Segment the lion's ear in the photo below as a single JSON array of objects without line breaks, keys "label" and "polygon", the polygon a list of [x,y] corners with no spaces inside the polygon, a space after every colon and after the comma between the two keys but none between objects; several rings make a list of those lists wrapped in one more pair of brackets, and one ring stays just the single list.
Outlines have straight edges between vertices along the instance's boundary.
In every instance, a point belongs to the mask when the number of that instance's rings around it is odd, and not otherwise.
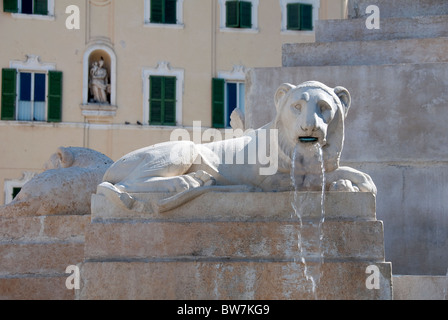
[{"label": "lion's ear", "polygon": [[334,89],[335,94],[339,97],[344,109],[344,116],[346,117],[351,104],[351,96],[349,92],[346,88],[339,86]]},{"label": "lion's ear", "polygon": [[278,109],[278,104],[281,99],[292,89],[296,87],[295,86],[291,84],[287,83],[284,83],[278,88],[275,94],[275,104]]},{"label": "lion's ear", "polygon": [[57,152],[59,159],[60,162],[62,167],[65,168],[69,167],[73,164],[74,160],[74,156],[73,154],[68,148],[60,147]]}]

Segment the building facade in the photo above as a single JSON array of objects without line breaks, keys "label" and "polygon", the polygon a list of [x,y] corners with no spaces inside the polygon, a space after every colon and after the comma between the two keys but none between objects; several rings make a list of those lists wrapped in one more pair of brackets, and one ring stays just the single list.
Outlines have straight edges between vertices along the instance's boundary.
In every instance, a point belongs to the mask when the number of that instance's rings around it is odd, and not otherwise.
[{"label": "building facade", "polygon": [[7,203],[33,175],[42,171],[42,165],[59,146],[77,146],[91,148],[104,153],[114,160],[133,150],[169,139],[174,128],[191,128],[195,122],[204,127],[224,128],[229,126],[231,112],[238,107],[244,114],[245,70],[257,67],[280,67],[282,62],[282,43],[314,42],[314,25],[318,19],[340,19],[346,16],[346,0],[248,0],[244,1],[206,0],[3,0],[0,4],[0,66],[2,70],[1,82],[0,159],[0,204]]}]

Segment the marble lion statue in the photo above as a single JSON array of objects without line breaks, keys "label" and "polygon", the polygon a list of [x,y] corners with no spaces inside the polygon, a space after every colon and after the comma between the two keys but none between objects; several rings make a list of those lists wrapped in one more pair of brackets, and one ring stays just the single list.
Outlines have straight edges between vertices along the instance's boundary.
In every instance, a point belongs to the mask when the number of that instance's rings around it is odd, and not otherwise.
[{"label": "marble lion statue", "polygon": [[[276,192],[292,190],[291,168],[294,160],[295,188],[299,190],[319,190],[322,186],[322,166],[325,170],[326,191],[372,192],[376,194],[376,188],[370,176],[353,168],[340,166],[339,162],[344,141],[344,121],[351,104],[351,96],[347,89],[341,87],[331,88],[317,81],[309,81],[296,86],[291,84],[282,84],[275,93],[274,99],[277,112],[275,120],[261,128],[247,132],[241,137],[201,144],[196,144],[190,141],[172,141],[151,146],[127,154],[112,165],[106,172],[103,178],[103,183],[98,186],[97,193],[105,195],[117,204],[138,212],[139,202],[135,195],[139,193],[168,192],[172,194],[152,205],[155,212],[163,212],[173,209],[206,192],[213,191],[253,191]],[[254,157],[248,161],[251,154],[260,153],[260,149],[269,150],[271,159],[276,164],[266,168],[266,159]],[[324,164],[319,164],[317,146],[321,147],[320,158]],[[267,136],[276,138],[267,140]]]},{"label": "marble lion statue", "polygon": [[99,152],[90,149],[77,147],[60,147],[50,158],[44,165],[44,171],[34,177],[23,186],[21,190],[12,202],[0,208],[0,217],[12,218],[22,216],[33,216],[63,214],[90,214],[91,195],[96,192],[97,185],[102,182],[102,178],[106,170],[113,162],[110,158]]}]

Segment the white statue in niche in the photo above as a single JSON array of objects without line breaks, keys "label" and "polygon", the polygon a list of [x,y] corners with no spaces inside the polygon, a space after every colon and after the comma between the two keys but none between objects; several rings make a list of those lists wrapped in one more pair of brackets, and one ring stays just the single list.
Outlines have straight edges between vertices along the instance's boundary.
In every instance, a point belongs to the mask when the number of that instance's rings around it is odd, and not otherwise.
[{"label": "white statue in niche", "polygon": [[104,68],[104,59],[101,57],[100,61],[95,61],[92,65],[90,72],[90,91],[93,98],[93,102],[98,103],[105,104],[109,104],[108,97],[108,93],[110,93],[110,87],[108,75],[106,68]]}]

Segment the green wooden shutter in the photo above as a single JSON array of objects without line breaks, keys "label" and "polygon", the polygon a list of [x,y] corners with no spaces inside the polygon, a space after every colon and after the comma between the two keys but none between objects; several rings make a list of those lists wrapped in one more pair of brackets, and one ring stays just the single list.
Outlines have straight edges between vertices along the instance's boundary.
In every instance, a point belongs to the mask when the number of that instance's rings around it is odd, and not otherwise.
[{"label": "green wooden shutter", "polygon": [[248,1],[240,1],[239,15],[240,21],[240,28],[252,28],[252,3]]},{"label": "green wooden shutter", "polygon": [[239,26],[239,2],[237,1],[226,1],[226,27],[231,28],[238,28]]},{"label": "green wooden shutter", "polygon": [[43,15],[48,15],[48,0],[34,0],[34,14]]},{"label": "green wooden shutter", "polygon": [[150,22],[153,23],[163,23],[164,2],[164,1],[165,0],[151,0],[150,13]]},{"label": "green wooden shutter", "polygon": [[48,74],[49,78],[48,97],[48,105],[47,122],[61,122],[62,120],[62,72],[56,71],[50,71]]},{"label": "green wooden shutter", "polygon": [[167,24],[176,24],[177,22],[177,0],[165,0],[164,15],[164,20],[163,22]]},{"label": "green wooden shutter", "polygon": [[13,69],[2,69],[2,77],[1,110],[1,120],[15,120],[16,102],[16,96],[17,74],[17,70]]},{"label": "green wooden shutter", "polygon": [[162,90],[163,84],[163,77],[159,76],[150,76],[150,95],[149,106],[150,104],[149,123],[152,125],[158,125],[162,124],[162,110],[163,94]]},{"label": "green wooden shutter", "polygon": [[176,125],[176,77],[164,77],[164,97],[163,120],[163,125]]},{"label": "green wooden shutter", "polygon": [[5,12],[18,13],[18,1],[16,0],[3,0],[3,11]]},{"label": "green wooden shutter", "polygon": [[215,128],[225,128],[225,80],[218,78],[213,78],[212,81],[212,126]]},{"label": "green wooden shutter", "polygon": [[290,30],[300,30],[300,10],[301,4],[299,3],[291,3],[287,5],[287,29]]},{"label": "green wooden shutter", "polygon": [[300,30],[313,30],[313,9],[312,5],[304,4],[303,3],[300,7]]},{"label": "green wooden shutter", "polygon": [[152,125],[176,125],[176,77],[154,76],[150,76],[150,113],[149,111],[150,116],[149,123]]}]

